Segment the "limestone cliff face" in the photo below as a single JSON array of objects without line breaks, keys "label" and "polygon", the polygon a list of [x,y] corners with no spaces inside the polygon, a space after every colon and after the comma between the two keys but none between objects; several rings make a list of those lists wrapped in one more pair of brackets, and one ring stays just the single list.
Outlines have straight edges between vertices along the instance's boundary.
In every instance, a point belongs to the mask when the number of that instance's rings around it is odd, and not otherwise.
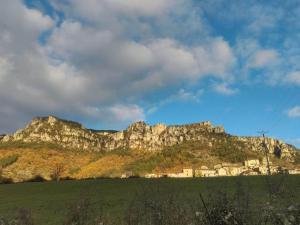
[{"label": "limestone cliff face", "polygon": [[[243,142],[247,147],[248,148],[253,151],[265,151],[265,149],[268,149],[268,153],[276,155],[279,158],[288,159],[292,159],[295,155],[296,148],[294,146],[284,143],[283,141],[270,138],[256,137],[236,137],[237,140]],[[262,143],[266,143],[265,144],[267,148],[263,148]]]},{"label": "limestone cliff face", "polygon": [[17,131],[11,135],[7,135],[3,137],[2,142],[14,142],[37,143],[43,142],[60,145],[64,148],[73,148],[87,150],[93,150],[97,149],[101,147],[101,136],[89,130],[84,128],[81,124],[75,122],[62,120],[57,118],[53,116],[47,117],[39,117],[34,119],[23,129]]},{"label": "limestone cliff face", "polygon": [[224,129],[221,127],[213,127],[210,122],[205,122],[187,125],[167,126],[163,124],[158,124],[154,126],[150,126],[143,122],[136,122],[128,127],[126,130],[122,131],[109,135],[109,140],[104,145],[104,149],[111,150],[116,148],[120,148],[125,147],[133,149],[156,150],[160,150],[164,147],[179,144],[185,141],[194,141],[203,139],[207,133],[224,133]]},{"label": "limestone cliff face", "polygon": [[[49,117],[41,117],[33,119],[24,129],[18,130],[15,134],[3,136],[1,142],[13,142],[38,143],[43,142],[56,144],[64,148],[77,149],[89,151],[109,151],[120,148],[142,149],[143,150],[154,151],[161,150],[167,146],[171,146],[182,143],[186,141],[200,141],[206,143],[208,147],[214,142],[218,141],[218,135],[228,136],[222,127],[218,126],[216,127],[212,126],[211,122],[204,122],[186,125],[167,126],[163,124],[159,124],[150,126],[143,122],[137,122],[131,125],[126,129],[122,131],[116,132],[109,131],[105,132],[98,132],[86,129],[80,124],[75,122],[62,120],[50,115]],[[296,148],[277,140],[267,138],[266,142],[269,149],[270,153],[275,154],[282,158],[292,159],[295,153]],[[257,137],[234,137],[238,142],[242,142],[249,149],[253,151],[262,151],[262,139]]]},{"label": "limestone cliff face", "polygon": [[205,133],[224,133],[224,129],[221,127],[212,127],[211,122],[205,122],[194,124],[178,126],[167,126],[162,124],[158,124],[154,126],[150,126],[143,122],[137,122],[131,125],[125,130],[117,132],[99,132],[88,130],[78,123],[59,119],[53,116],[43,117],[33,119],[24,129],[20,129],[15,133],[11,135],[7,135],[3,137],[1,142],[17,142],[34,143],[45,142],[59,145],[65,148],[73,148],[94,151],[107,151],[122,148],[140,149],[153,151],[154,150],[160,150],[166,146],[170,146],[181,143],[188,140],[200,140]]},{"label": "limestone cliff face", "polygon": [[6,135],[2,134],[0,136],[0,143],[1,141],[5,136]]}]

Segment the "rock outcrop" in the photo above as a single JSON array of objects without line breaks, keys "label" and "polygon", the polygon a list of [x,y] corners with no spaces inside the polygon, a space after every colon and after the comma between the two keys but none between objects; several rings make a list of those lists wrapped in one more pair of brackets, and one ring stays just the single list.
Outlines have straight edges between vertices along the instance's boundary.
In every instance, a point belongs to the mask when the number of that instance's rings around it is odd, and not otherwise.
[{"label": "rock outcrop", "polygon": [[50,116],[48,117],[39,117],[35,118],[23,129],[18,130],[13,134],[4,136],[1,142],[14,142],[35,143],[39,143],[43,142],[48,143],[59,145],[64,148],[70,148],[86,150],[95,150],[101,148],[101,133],[96,133],[84,128],[81,124],[71,121],[62,120],[57,118],[58,117]]},{"label": "rock outcrop", "polygon": [[[76,149],[88,151],[110,151],[116,149],[121,149],[125,148],[146,150],[151,151],[156,151],[161,150],[167,146],[171,146],[180,144],[186,141],[198,141],[205,142],[208,146],[212,146],[212,142],[218,141],[218,135],[234,137],[238,142],[242,143],[253,151],[263,151],[262,144],[262,138],[256,137],[235,137],[226,134],[223,127],[219,126],[214,127],[209,121],[194,124],[167,126],[163,124],[159,124],[152,126],[148,125],[144,122],[137,122],[132,124],[126,129],[122,131],[95,131],[84,128],[81,124],[75,122],[63,120],[53,116],[39,117],[34,119],[24,128],[11,135],[4,136],[0,142],[4,142],[47,143],[56,144],[63,148]],[[295,154],[296,148],[281,141],[268,138],[266,138],[266,143],[270,153],[275,154],[281,158],[292,159]]]},{"label": "rock outcrop", "polygon": [[[290,159],[294,157],[296,148],[294,146],[284,143],[283,141],[270,138],[256,137],[236,137],[237,140],[242,142],[252,151],[268,151],[269,154],[272,154],[280,158]],[[264,148],[263,144],[264,142],[265,146]]]},{"label": "rock outcrop", "polygon": [[0,137],[0,143],[1,141],[6,135],[5,134],[1,134]]},{"label": "rock outcrop", "polygon": [[150,126],[143,122],[137,122],[132,124],[125,130],[117,132],[111,131],[95,131],[84,128],[81,124],[74,122],[59,119],[53,116],[47,117],[39,117],[34,119],[23,129],[21,129],[11,135],[7,135],[3,137],[2,142],[14,142],[37,143],[43,142],[55,144],[62,146],[64,148],[71,148],[94,151],[108,151],[120,148],[125,148],[149,150],[151,151],[160,150],[166,146],[170,146],[190,140],[199,140],[203,137],[205,133],[224,133],[224,129],[221,127],[213,127],[210,122],[205,122],[193,124],[177,126],[167,126],[162,124],[158,124],[154,126]]}]

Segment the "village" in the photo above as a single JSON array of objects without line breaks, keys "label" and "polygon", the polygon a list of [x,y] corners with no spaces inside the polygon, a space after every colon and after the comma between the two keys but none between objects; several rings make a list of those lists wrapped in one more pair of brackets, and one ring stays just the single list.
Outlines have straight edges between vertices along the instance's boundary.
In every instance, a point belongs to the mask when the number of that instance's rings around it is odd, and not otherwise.
[{"label": "village", "polygon": [[[263,175],[288,174],[300,174],[300,169],[289,169],[278,166],[273,166],[271,161],[269,161],[265,158],[261,161],[258,159],[245,160],[243,164],[239,164],[223,163],[214,165],[213,168],[209,168],[206,166],[202,166],[199,168],[184,168],[181,172],[177,173],[153,173],[145,174],[144,178],[159,178],[163,177],[178,178],[204,177],[210,177],[233,176],[246,176]],[[127,178],[129,174],[123,174],[121,178]]]}]

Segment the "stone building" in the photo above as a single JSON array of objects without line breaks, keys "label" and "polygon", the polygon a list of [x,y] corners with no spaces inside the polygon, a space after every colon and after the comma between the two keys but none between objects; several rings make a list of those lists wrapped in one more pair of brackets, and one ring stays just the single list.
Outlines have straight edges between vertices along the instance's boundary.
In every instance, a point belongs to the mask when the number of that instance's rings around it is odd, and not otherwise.
[{"label": "stone building", "polygon": [[145,174],[145,178],[157,178],[162,177],[158,174],[150,173],[149,174]]},{"label": "stone building", "polygon": [[217,172],[218,176],[227,176],[228,174],[226,169],[224,168],[219,168],[221,169],[217,169]]},{"label": "stone building", "polygon": [[300,169],[291,169],[287,171],[289,172],[288,173],[293,175],[298,174],[300,174]]},{"label": "stone building", "polygon": [[213,177],[217,176],[216,170],[214,170],[203,168],[205,169],[196,169],[195,172],[195,177]]},{"label": "stone building", "polygon": [[168,177],[175,178],[190,178],[194,176],[193,170],[194,169],[186,168],[180,173],[171,173],[167,174]]},{"label": "stone building", "polygon": [[245,167],[249,168],[253,168],[251,169],[255,168],[259,168],[260,164],[259,160],[257,159],[250,159],[252,160],[248,160],[244,161],[244,163]]}]

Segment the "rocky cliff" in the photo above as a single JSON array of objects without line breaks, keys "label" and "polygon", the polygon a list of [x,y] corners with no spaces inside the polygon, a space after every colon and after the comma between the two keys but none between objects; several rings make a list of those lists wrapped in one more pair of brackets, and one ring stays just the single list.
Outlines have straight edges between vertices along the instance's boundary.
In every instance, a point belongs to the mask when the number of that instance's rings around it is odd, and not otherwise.
[{"label": "rocky cliff", "polygon": [[1,134],[0,137],[0,142],[6,135],[5,134]]},{"label": "rocky cliff", "polygon": [[[262,145],[263,139],[258,137],[236,137],[226,134],[222,126],[213,126],[210,121],[185,125],[167,126],[163,124],[159,124],[152,126],[148,125],[144,122],[135,122],[126,129],[122,131],[97,131],[86,129],[80,124],[75,122],[63,120],[53,116],[47,117],[41,117],[33,119],[24,129],[19,130],[15,133],[11,135],[6,135],[0,139],[0,142],[5,143],[21,142],[30,143],[49,143],[58,145],[63,148],[84,150],[87,151],[110,151],[116,149],[138,149],[150,151],[159,151],[166,147],[175,145],[190,141],[196,141],[204,143],[208,146],[212,146],[219,141],[217,137],[229,137],[234,139],[238,143],[242,143],[244,147],[253,151],[263,151]],[[292,160],[295,154],[296,148],[281,141],[267,138],[266,144],[271,154],[276,154],[278,157]]]}]

